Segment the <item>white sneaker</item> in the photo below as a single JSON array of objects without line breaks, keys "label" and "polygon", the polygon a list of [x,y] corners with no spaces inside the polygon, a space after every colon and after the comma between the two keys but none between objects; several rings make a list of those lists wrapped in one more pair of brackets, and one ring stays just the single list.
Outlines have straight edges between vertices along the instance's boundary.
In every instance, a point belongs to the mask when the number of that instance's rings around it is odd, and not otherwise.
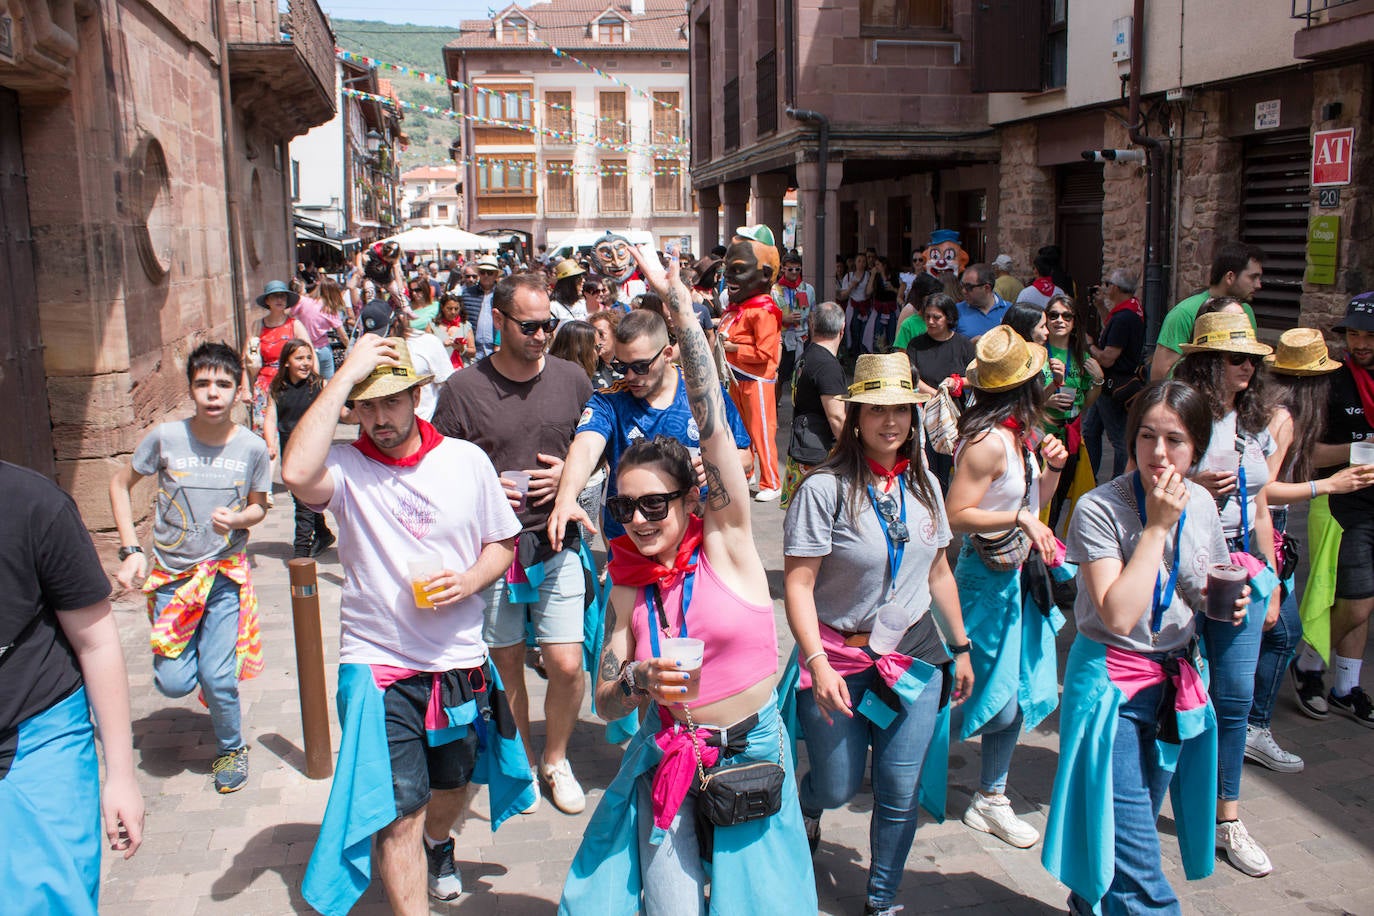
[{"label": "white sneaker", "polygon": [[573,774],[569,761],[565,758],[552,765],[542,764],[542,778],[549,785],[551,799],[557,808],[567,814],[573,815],[582,813],[585,808],[585,795]]},{"label": "white sneaker", "polygon": [[778,499],[781,493],[781,489],[760,489],[754,497],[754,501],[761,502],[769,502]]},{"label": "white sneaker", "polygon": [[1014,814],[1009,800],[1004,794],[985,796],[980,792],[975,792],[971,802],[962,819],[965,824],[973,829],[988,833],[1017,848],[1027,848],[1035,844],[1041,837],[1037,829]]},{"label": "white sneaker", "polygon": [[1260,728],[1247,724],[1245,751],[1244,757],[1278,773],[1296,773],[1304,770],[1304,761],[1300,757],[1281,748],[1273,737],[1270,728]]},{"label": "white sneaker", "polygon": [[1252,877],[1264,877],[1272,872],[1272,864],[1266,853],[1250,835],[1241,820],[1216,824],[1215,846],[1224,852],[1226,857],[1235,868]]},{"label": "white sneaker", "polygon": [[530,771],[535,790],[534,799],[529,806],[522,810],[521,814],[528,815],[536,813],[540,807],[541,799],[539,774],[535,768],[532,766]]},{"label": "white sneaker", "polygon": [[450,837],[436,847],[425,843],[428,871],[428,894],[434,899],[446,901],[456,899],[463,892],[462,882],[453,860],[455,841]]}]

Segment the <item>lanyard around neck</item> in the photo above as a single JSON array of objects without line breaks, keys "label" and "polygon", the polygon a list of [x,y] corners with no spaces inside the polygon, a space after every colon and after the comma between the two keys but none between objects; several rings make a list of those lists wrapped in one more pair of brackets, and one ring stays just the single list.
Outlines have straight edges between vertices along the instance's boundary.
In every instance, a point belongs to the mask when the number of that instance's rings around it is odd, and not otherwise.
[{"label": "lanyard around neck", "polygon": [[[1153,604],[1151,618],[1151,630],[1152,638],[1158,634],[1162,626],[1164,612],[1172,604],[1177,584],[1182,535],[1186,519],[1186,508],[1180,514],[1175,531],[1174,555],[1166,585],[1158,571],[1153,594]],[[1132,477],[1137,512],[1143,529],[1147,523],[1145,507],[1145,495],[1140,473],[1138,470]]]},{"label": "lanyard around neck", "polygon": [[[871,484],[866,488],[886,541],[889,569],[891,580],[889,593],[895,593],[897,582],[897,576],[904,556],[905,541],[894,542],[889,530],[888,522],[879,509],[874,488]],[[899,478],[897,482],[897,488],[900,508],[899,515],[901,521],[905,526],[906,520],[905,497],[905,488]]]},{"label": "lanyard around neck", "polygon": [[[659,638],[660,628],[667,630],[666,614],[659,610],[659,589],[657,584],[651,584],[645,587],[645,599],[646,616],[653,659],[661,656]],[[679,636],[684,638],[688,636],[687,621],[687,613],[693,596],[695,569],[684,576],[681,597]],[[693,551],[690,562],[695,567],[699,560],[700,546]]]},{"label": "lanyard around neck", "polygon": [[1242,452],[1241,463],[1238,467],[1238,496],[1241,520],[1240,525],[1243,551],[1249,554],[1250,538],[1250,530],[1248,512],[1248,494],[1246,472],[1243,466],[1244,456]]}]

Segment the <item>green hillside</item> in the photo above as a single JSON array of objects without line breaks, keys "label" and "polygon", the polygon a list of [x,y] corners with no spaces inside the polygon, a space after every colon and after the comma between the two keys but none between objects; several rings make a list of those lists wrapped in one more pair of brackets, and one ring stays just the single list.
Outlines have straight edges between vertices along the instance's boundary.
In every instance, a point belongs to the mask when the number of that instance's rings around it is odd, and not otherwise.
[{"label": "green hillside", "polygon": [[[444,70],[441,48],[460,34],[456,29],[448,32],[432,27],[332,18],[339,48],[384,61],[442,75]],[[410,147],[400,155],[400,164],[403,170],[416,166],[450,164],[448,149],[452,139],[458,135],[458,120],[407,109],[404,113],[403,129],[410,139]],[[447,109],[452,99],[442,83],[427,83],[384,68],[377,75],[393,82],[398,96],[405,102]]]}]

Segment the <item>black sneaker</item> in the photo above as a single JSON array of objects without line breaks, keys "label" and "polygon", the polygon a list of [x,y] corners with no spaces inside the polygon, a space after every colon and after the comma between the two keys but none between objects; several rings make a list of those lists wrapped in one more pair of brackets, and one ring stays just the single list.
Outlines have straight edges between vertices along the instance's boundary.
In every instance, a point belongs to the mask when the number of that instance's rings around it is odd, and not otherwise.
[{"label": "black sneaker", "polygon": [[1333,691],[1328,694],[1327,701],[1329,707],[1351,717],[1360,724],[1370,728],[1374,728],[1374,705],[1369,696],[1362,688],[1357,686],[1346,697],[1338,697]]},{"label": "black sneaker", "polygon": [[1325,696],[1326,692],[1321,672],[1317,671],[1303,671],[1294,662],[1289,669],[1296,694],[1296,698],[1301,711],[1310,718],[1321,720],[1328,718],[1329,710]]},{"label": "black sneaker", "polygon": [[221,794],[233,793],[244,787],[248,776],[248,747],[244,746],[217,757],[213,763],[212,770],[216,791]]},{"label": "black sneaker", "polygon": [[433,847],[424,842],[428,869],[428,892],[430,897],[439,900],[454,900],[463,892],[461,878],[456,869],[453,858],[455,844],[453,838],[449,837],[445,842]]},{"label": "black sneaker", "polygon": [[336,536],[331,532],[326,532],[322,535],[317,535],[313,546],[310,551],[310,557],[318,557],[335,544],[336,540]]},{"label": "black sneaker", "polygon": [[805,831],[812,856],[816,854],[819,845],[821,832],[820,829],[820,817],[810,817],[804,815],[803,818]]}]

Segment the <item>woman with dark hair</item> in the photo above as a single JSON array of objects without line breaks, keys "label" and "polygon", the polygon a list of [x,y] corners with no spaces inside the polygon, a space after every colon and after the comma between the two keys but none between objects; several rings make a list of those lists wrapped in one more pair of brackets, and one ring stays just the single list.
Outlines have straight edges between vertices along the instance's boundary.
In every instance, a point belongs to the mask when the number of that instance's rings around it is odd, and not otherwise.
[{"label": "woman with dark hair", "polygon": [[1038,520],[1039,506],[1054,493],[1068,453],[1055,436],[1045,436],[1039,447],[1045,466],[1043,473],[1028,441],[1044,420],[1045,386],[1041,375],[1048,357],[1043,347],[1025,340],[1008,325],[998,325],[980,337],[967,376],[977,393],[960,419],[954,474],[947,500],[950,529],[965,535],[955,574],[972,650],[975,685],[964,710],[963,739],[981,735],[981,783],[964,815],[964,823],[1021,849],[1031,846],[1040,838],[1036,828],[1015,815],[1005,792],[1011,760],[1021,728],[1031,729],[1058,706],[1055,635],[1063,619],[1052,603],[1038,605],[1034,595],[1023,595],[1021,568],[1026,562],[1055,564],[1058,544],[1052,531]]},{"label": "woman with dark hair", "polygon": [[[946,293],[936,292],[926,298],[921,314],[910,319],[904,329],[913,321],[920,320],[923,330],[904,345],[904,349],[913,368],[917,391],[933,397],[940,385],[952,376],[962,376],[966,368],[975,357],[975,347],[972,341],[957,332],[958,312],[956,301]],[[947,492],[953,470],[953,457],[936,451],[929,443],[925,452],[929,466],[939,482],[942,492]],[[963,385],[950,393],[961,407],[966,401]]]},{"label": "woman with dark hair", "polygon": [[422,328],[429,328],[437,319],[439,311],[439,304],[435,298],[432,285],[424,275],[417,275],[409,280],[407,287],[410,297],[410,307],[413,314],[410,320],[413,327]]},{"label": "woman with dark hair", "polygon": [[[627,747],[620,769],[589,822],[563,891],[561,913],[706,912],[705,889],[709,875],[711,912],[782,914],[817,911],[816,891],[786,734],[777,705],[778,642],[767,578],[752,535],[749,488],[726,417],[723,388],[673,254],[667,273],[650,250],[631,249],[648,284],[668,302],[680,335],[681,365],[693,416],[700,431],[701,462],[710,490],[702,516],[691,455],[680,442],[662,436],[640,441],[624,452],[617,467],[617,493],[607,507],[628,533],[612,541],[605,645],[597,671],[596,712],[610,722],[642,710],[644,723]],[[712,796],[728,803],[739,787],[731,772],[746,762],[770,777],[760,806],[708,805]],[[710,785],[702,785],[697,777],[709,767]],[[595,530],[584,512],[579,522]]]},{"label": "woman with dark hair", "polygon": [[806,739],[810,769],[800,782],[800,799],[813,849],[819,840],[821,813],[848,803],[862,785],[871,746],[874,804],[870,831],[871,855],[865,914],[891,914],[917,826],[919,799],[936,799],[933,816],[944,818],[944,778],[918,792],[923,774],[944,777],[944,763],[925,770],[927,754],[948,752],[948,702],[960,703],[974,682],[958,595],[944,549],[951,538],[937,481],[923,465],[914,406],[928,399],[914,390],[904,354],[860,355],[847,396],[846,420],[830,457],[805,478],[790,504],[784,527],[786,613],[805,669],[798,684],[797,711]]},{"label": "woman with dark hair", "polygon": [[588,317],[588,323],[593,327],[596,337],[597,368],[592,376],[593,385],[598,390],[606,390],[622,377],[613,368],[615,332],[623,314],[617,309],[602,309],[591,313]]},{"label": "woman with dark hair", "polygon": [[[1049,329],[1045,310],[1035,305],[1017,302],[1010,304],[1001,321],[1003,325],[1009,326],[1028,342],[1044,347],[1048,340]],[[1042,371],[1042,379],[1047,388],[1055,388],[1063,384],[1066,368],[1063,362],[1051,355]]]},{"label": "woman with dark hair", "polygon": [[1069,457],[1050,506],[1048,525],[1056,529],[1076,473],[1082,441],[1081,417],[1096,400],[1102,389],[1104,378],[1103,368],[1088,354],[1086,339],[1077,317],[1073,300],[1064,294],[1051,297],[1044,312],[1048,334],[1046,344],[1052,362],[1056,361],[1064,367],[1063,381],[1047,402],[1046,421],[1042,428],[1057,437],[1065,444]]},{"label": "woman with dark hair", "polygon": [[556,267],[553,284],[550,294],[551,313],[564,323],[587,318],[587,305],[581,301],[586,271],[572,259],[563,259]]},{"label": "woman with dark hair", "polygon": [[1239,796],[1249,717],[1254,706],[1257,666],[1286,666],[1298,642],[1296,628],[1279,625],[1282,595],[1273,574],[1276,567],[1272,526],[1264,490],[1270,478],[1268,460],[1278,449],[1268,428],[1274,411],[1260,363],[1274,349],[1257,341],[1247,316],[1224,311],[1202,315],[1194,324],[1192,343],[1181,346],[1184,354],[1174,368],[1174,378],[1196,387],[1213,410],[1213,432],[1209,446],[1191,477],[1214,496],[1231,553],[1243,561],[1253,557],[1256,612],[1246,626],[1238,628],[1204,618],[1198,628],[1211,666],[1210,692],[1218,719],[1218,793],[1216,845],[1237,869],[1256,878],[1273,871],[1268,855],[1249,834],[1239,816]]},{"label": "woman with dark hair", "polygon": [[609,301],[605,298],[605,287],[600,281],[594,278],[589,278],[581,285],[581,308],[588,317],[606,309]]},{"label": "woman with dark hair", "polygon": [[[1136,468],[1082,496],[1069,527],[1068,560],[1079,565],[1080,584],[1074,610],[1078,632],[1065,667],[1059,760],[1042,859],[1047,869],[1071,889],[1068,906],[1071,914],[1182,913],[1180,904],[1163,873],[1157,822],[1165,791],[1171,791],[1185,875],[1192,880],[1210,875],[1214,865],[1215,768],[1217,733],[1196,650],[1195,632],[1204,609],[1208,564],[1226,561],[1228,551],[1218,514],[1208,492],[1185,476],[1206,450],[1212,434],[1211,408],[1204,394],[1179,381],[1163,381],[1143,389],[1127,417],[1126,437]],[[1227,618],[1213,623],[1239,630],[1245,621],[1248,596],[1244,591]]]}]

